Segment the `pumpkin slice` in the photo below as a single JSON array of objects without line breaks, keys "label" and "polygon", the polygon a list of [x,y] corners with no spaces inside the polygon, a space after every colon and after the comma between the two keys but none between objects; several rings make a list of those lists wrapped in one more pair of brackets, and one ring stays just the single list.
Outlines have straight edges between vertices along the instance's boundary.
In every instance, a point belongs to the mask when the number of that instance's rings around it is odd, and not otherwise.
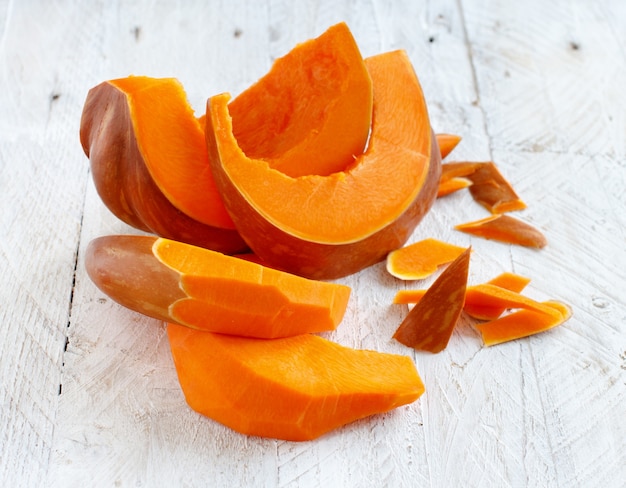
[{"label": "pumpkin slice", "polygon": [[443,159],[458,145],[462,138],[458,135],[442,133],[438,133],[436,136],[442,159]]},{"label": "pumpkin slice", "polygon": [[501,308],[505,309],[512,308],[521,308],[554,315],[556,314],[554,309],[519,293],[491,284],[481,284],[468,287],[466,291],[466,303],[478,304],[483,307],[492,308]]},{"label": "pumpkin slice", "polygon": [[326,175],[343,170],[364,150],[370,129],[372,113],[372,82],[357,45],[347,25],[342,22],[331,27],[319,37],[298,45],[283,57],[276,60],[269,73],[231,101],[229,105],[234,135],[241,150],[250,158],[266,160],[270,167],[292,177],[307,175]]},{"label": "pumpkin slice", "polygon": [[435,137],[430,127],[426,105],[421,88],[405,51],[395,51],[365,59],[374,87],[373,122],[368,146],[365,152],[358,155],[349,169],[326,176],[311,175],[294,178],[270,167],[265,161],[248,157],[240,148],[233,134],[232,121],[228,109],[229,94],[212,96],[207,103],[206,139],[215,180],[238,230],[254,252],[268,265],[310,278],[325,279],[338,278],[358,271],[385,258],[389,252],[402,246],[435,200],[440,172],[440,156]]},{"label": "pumpkin slice", "polygon": [[192,409],[243,434],[295,441],[311,440],[350,422],[414,402],[424,391],[424,387],[412,361],[405,356],[348,348],[311,334],[271,340],[237,337],[196,331],[170,323],[168,333],[172,353],[180,384],[187,402]]},{"label": "pumpkin slice", "polygon": [[470,192],[473,198],[493,214],[499,214],[512,211],[525,209],[526,205],[519,197],[510,184],[502,175],[495,164],[491,161],[477,165],[476,170],[466,176],[472,181]]},{"label": "pumpkin slice", "polygon": [[467,178],[461,177],[453,177],[448,179],[440,181],[438,189],[437,197],[440,198],[446,196],[450,194],[468,187],[472,185],[472,181]]},{"label": "pumpkin slice", "polygon": [[571,309],[566,305],[562,303],[554,301],[542,302],[542,306],[552,309],[555,313],[545,313],[541,311],[528,309],[522,309],[491,321],[476,325],[476,327],[480,332],[485,345],[490,346],[526,337],[543,332],[562,324],[571,317]]},{"label": "pumpkin slice", "polygon": [[536,228],[518,219],[508,215],[500,215],[496,214],[476,221],[456,225],[454,229],[479,237],[492,240],[529,247],[542,248],[547,245],[547,241],[544,235]]},{"label": "pumpkin slice", "polygon": [[[506,305],[493,305],[493,303],[487,305],[481,301],[473,302],[467,298],[467,293],[464,308],[466,313],[474,318],[481,320],[494,320],[504,313],[507,307]],[[504,272],[486,283],[492,285],[517,293],[521,293],[530,281],[530,279],[520,275],[508,272]]]},{"label": "pumpkin slice", "polygon": [[133,310],[157,319],[176,323],[197,329],[253,337],[270,338],[334,330],[344,315],[350,293],[349,287],[338,284],[314,281],[264,267],[258,264],[205,249],[161,238],[146,236],[105,236],[93,240],[88,247],[85,263],[90,278],[102,291],[119,303]]},{"label": "pumpkin slice", "polygon": [[89,91],[83,110],[80,129],[80,138],[83,149],[89,159],[94,184],[103,202],[112,213],[129,225],[148,232],[228,253],[242,252],[247,246],[234,228],[213,182],[208,164],[202,129],[190,110],[181,85],[174,79],[157,79],[145,77],[132,77],[102,83]]},{"label": "pumpkin slice", "polygon": [[447,345],[463,308],[467,282],[471,249],[468,248],[453,262],[448,266],[431,286],[420,300],[409,312],[394,334],[394,339],[407,346],[415,349],[437,353],[443,350]]},{"label": "pumpkin slice", "polygon": [[391,252],[387,257],[386,269],[392,275],[397,278],[405,280],[414,280],[423,279],[429,276],[437,270],[440,266],[451,262],[464,252],[465,248],[457,246],[432,238],[428,238],[414,243]]}]

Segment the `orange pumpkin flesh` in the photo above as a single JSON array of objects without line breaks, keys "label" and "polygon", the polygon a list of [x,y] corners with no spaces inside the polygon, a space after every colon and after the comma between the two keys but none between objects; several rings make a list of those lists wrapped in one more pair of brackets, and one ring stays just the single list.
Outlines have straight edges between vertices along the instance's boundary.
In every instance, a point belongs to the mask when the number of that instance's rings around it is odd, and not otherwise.
[{"label": "orange pumpkin flesh", "polygon": [[429,238],[414,243],[391,252],[387,257],[386,268],[389,273],[398,279],[409,280],[416,280],[425,278],[436,272],[439,266],[451,262],[464,252],[465,248],[457,246],[435,239]]},{"label": "orange pumpkin flesh", "polygon": [[[464,307],[464,311],[472,317],[481,320],[493,320],[501,316],[507,308],[506,304],[495,305],[493,304],[487,305],[481,301],[477,302],[468,301],[466,296],[466,301]],[[492,285],[517,293],[521,293],[530,281],[530,279],[517,274],[504,272],[486,283]]]},{"label": "orange pumpkin flesh", "polygon": [[358,271],[383,259],[387,253],[403,245],[423,216],[430,208],[436,196],[440,172],[440,156],[435,137],[430,127],[426,105],[419,83],[407,56],[403,51],[395,51],[365,59],[374,86],[373,119],[368,147],[346,170],[326,176],[312,175],[293,178],[268,166],[267,162],[249,157],[242,151],[233,135],[232,123],[228,108],[229,94],[223,94],[210,98],[207,104],[206,135],[209,158],[216,183],[239,232],[259,258],[271,266],[304,276],[320,279],[338,278]]},{"label": "orange pumpkin flesh", "polygon": [[310,280],[271,269],[263,268],[261,265],[205,249],[165,239],[146,236],[108,236],[97,238],[89,244],[85,260],[86,269],[93,282],[107,295],[128,308],[163,321],[173,322],[197,329],[246,336],[268,338],[334,330],[342,319],[347,306],[350,290],[347,286]]},{"label": "orange pumpkin flesh", "polygon": [[102,83],[89,91],[82,113],[80,132],[81,145],[90,162],[94,184],[103,202],[116,216],[131,226],[166,237],[229,253],[240,252],[248,248],[235,229],[215,188],[207,161],[202,129],[190,110],[179,83],[173,79],[156,79],[144,77],[131,77]]},{"label": "orange pumpkin flesh", "polygon": [[239,146],[248,157],[267,161],[270,167],[292,177],[307,175],[325,175],[344,170],[365,147],[370,129],[372,112],[372,83],[357,45],[347,25],[340,23],[331,27],[319,37],[298,45],[282,58],[277,59],[269,73],[231,101],[229,105],[234,135]]},{"label": "orange pumpkin flesh", "polygon": [[440,149],[441,157],[443,159],[459,144],[462,138],[458,135],[442,133],[438,133],[437,136],[438,145]]},{"label": "orange pumpkin flesh", "polygon": [[308,334],[270,340],[246,338],[196,331],[170,323],[168,333],[173,357],[181,387],[191,408],[243,434],[295,441],[311,440],[350,422],[413,402],[423,393],[424,388],[413,363],[408,357],[372,351],[350,349],[317,336]]},{"label": "orange pumpkin flesh", "polygon": [[486,346],[491,346],[537,334],[548,330],[562,324],[570,318],[572,314],[570,308],[565,304],[555,301],[542,302],[542,306],[552,309],[553,313],[545,313],[537,310],[527,309],[522,309],[491,321],[476,325]]}]

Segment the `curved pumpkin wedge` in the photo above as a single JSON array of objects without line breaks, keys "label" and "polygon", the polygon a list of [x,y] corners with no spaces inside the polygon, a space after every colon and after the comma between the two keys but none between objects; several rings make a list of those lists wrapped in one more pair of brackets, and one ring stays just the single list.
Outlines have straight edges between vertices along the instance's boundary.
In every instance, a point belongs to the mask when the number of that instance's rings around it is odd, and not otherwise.
[{"label": "curved pumpkin wedge", "polygon": [[187,402],[192,409],[240,433],[292,441],[302,441],[314,439],[345,424],[413,402],[423,393],[424,387],[412,361],[405,356],[348,348],[311,334],[268,340],[246,338],[196,331],[170,323],[167,328],[172,353],[180,384]]},{"label": "curved pumpkin wedge", "polygon": [[95,239],[89,244],[85,259],[86,270],[94,283],[105,293],[120,304],[147,316],[201,330],[253,337],[270,338],[334,330],[343,318],[350,294],[350,288],[343,285],[314,281],[263,267],[261,265],[209,250],[166,239],[147,236],[106,236]]},{"label": "curved pumpkin wedge", "polygon": [[[80,138],[83,149],[89,159],[94,183],[103,202],[114,215],[133,227],[165,237],[229,253],[241,252],[248,248],[235,229],[213,184],[207,159],[202,128],[190,112],[180,85],[173,79],[154,79],[143,76],[101,83],[89,91],[81,117]],[[202,208],[202,212],[194,212],[173,204],[156,182],[157,178],[175,188],[178,184],[188,202],[200,195],[203,202],[194,204],[197,209]],[[196,171],[194,187],[184,183]],[[149,171],[148,166],[158,171],[154,175]],[[177,167],[169,173],[172,164]]]},{"label": "curved pumpkin wedge", "polygon": [[357,45],[347,25],[342,22],[331,27],[319,37],[300,44],[283,57],[277,59],[268,74],[233,99],[229,106],[234,134],[239,146],[248,157],[267,161],[269,166],[293,177],[308,175],[325,175],[344,170],[366,147],[372,116],[372,83]]},{"label": "curved pumpkin wedge", "polygon": [[267,162],[249,157],[241,150],[233,134],[231,117],[228,110],[229,94],[216,95],[207,101],[206,136],[211,167],[227,208],[240,233],[256,255],[269,265],[300,275],[320,279],[338,278],[358,271],[385,258],[387,253],[403,245],[435,200],[440,173],[440,156],[435,137],[430,127],[426,105],[417,77],[405,52],[395,51],[365,59],[374,87],[373,121],[368,147],[347,170],[326,176],[312,175],[293,178],[268,166]]}]

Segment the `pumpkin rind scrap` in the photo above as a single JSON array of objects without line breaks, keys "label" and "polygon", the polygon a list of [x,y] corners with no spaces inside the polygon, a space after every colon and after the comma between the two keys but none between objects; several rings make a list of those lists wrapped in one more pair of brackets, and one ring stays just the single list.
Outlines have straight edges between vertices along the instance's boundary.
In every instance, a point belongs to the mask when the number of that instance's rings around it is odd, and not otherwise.
[{"label": "pumpkin rind scrap", "polygon": [[247,157],[234,139],[228,107],[229,95],[223,94],[210,98],[207,103],[206,140],[213,174],[226,206],[238,230],[255,254],[270,266],[311,278],[334,279],[356,272],[383,259],[389,252],[402,246],[436,199],[442,159],[435,136],[430,126],[426,104],[417,78],[405,51],[394,51],[365,59],[374,87],[373,121],[368,147],[347,170],[326,176],[312,175],[293,178],[269,167],[267,162]]}]

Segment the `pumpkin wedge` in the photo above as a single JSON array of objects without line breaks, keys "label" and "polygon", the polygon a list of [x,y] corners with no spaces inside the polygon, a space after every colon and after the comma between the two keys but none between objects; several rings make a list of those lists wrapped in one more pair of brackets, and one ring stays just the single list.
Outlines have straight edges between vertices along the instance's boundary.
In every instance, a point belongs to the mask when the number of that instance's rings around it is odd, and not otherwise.
[{"label": "pumpkin wedge", "polygon": [[298,45],[283,57],[277,59],[267,74],[231,101],[229,105],[234,135],[239,146],[248,157],[267,161],[269,166],[293,177],[308,175],[325,175],[344,170],[366,146],[372,118],[372,82],[358,47],[347,25],[342,22],[331,27],[320,36]]},{"label": "pumpkin wedge", "polygon": [[180,82],[171,78],[160,79],[138,76],[102,82],[89,91],[83,110],[80,129],[80,138],[83,149],[89,159],[94,183],[101,199],[113,214],[133,227],[162,236],[229,253],[240,252],[248,248],[235,229],[218,193],[209,168],[203,130],[188,104]]},{"label": "pumpkin wedge", "polygon": [[238,337],[191,330],[171,323],[167,329],[172,353],[180,384],[187,402],[192,409],[243,434],[295,441],[311,440],[339,427],[359,419],[411,403],[423,393],[424,387],[411,359],[405,356],[348,348],[311,334],[268,340]]},{"label": "pumpkin wedge", "polygon": [[426,278],[437,271],[440,266],[452,262],[465,251],[465,248],[458,246],[433,238],[427,238],[403,247],[389,253],[387,257],[386,268],[391,275],[399,279],[406,280],[418,280]]},{"label": "pumpkin wedge", "polygon": [[294,178],[270,167],[266,161],[248,157],[239,146],[233,134],[232,120],[228,108],[229,94],[219,94],[207,101],[206,138],[210,161],[216,183],[235,225],[254,253],[270,266],[311,278],[324,279],[338,278],[358,271],[385,258],[387,253],[402,246],[435,200],[439,181],[441,160],[435,137],[431,129],[423,93],[408,57],[404,51],[394,51],[365,59],[374,88],[373,119],[368,147],[346,170],[325,176],[311,175]]},{"label": "pumpkin wedge", "polygon": [[334,330],[343,318],[350,294],[350,288],[343,285],[310,280],[264,267],[258,264],[209,250],[166,239],[147,236],[103,236],[89,243],[85,259],[86,270],[94,283],[111,298],[130,309],[151,317],[197,329],[251,337],[271,338],[308,333]]},{"label": "pumpkin wedge", "polygon": [[439,133],[436,135],[438,143],[440,150],[442,160],[459,144],[462,138],[459,135],[443,133]]}]

